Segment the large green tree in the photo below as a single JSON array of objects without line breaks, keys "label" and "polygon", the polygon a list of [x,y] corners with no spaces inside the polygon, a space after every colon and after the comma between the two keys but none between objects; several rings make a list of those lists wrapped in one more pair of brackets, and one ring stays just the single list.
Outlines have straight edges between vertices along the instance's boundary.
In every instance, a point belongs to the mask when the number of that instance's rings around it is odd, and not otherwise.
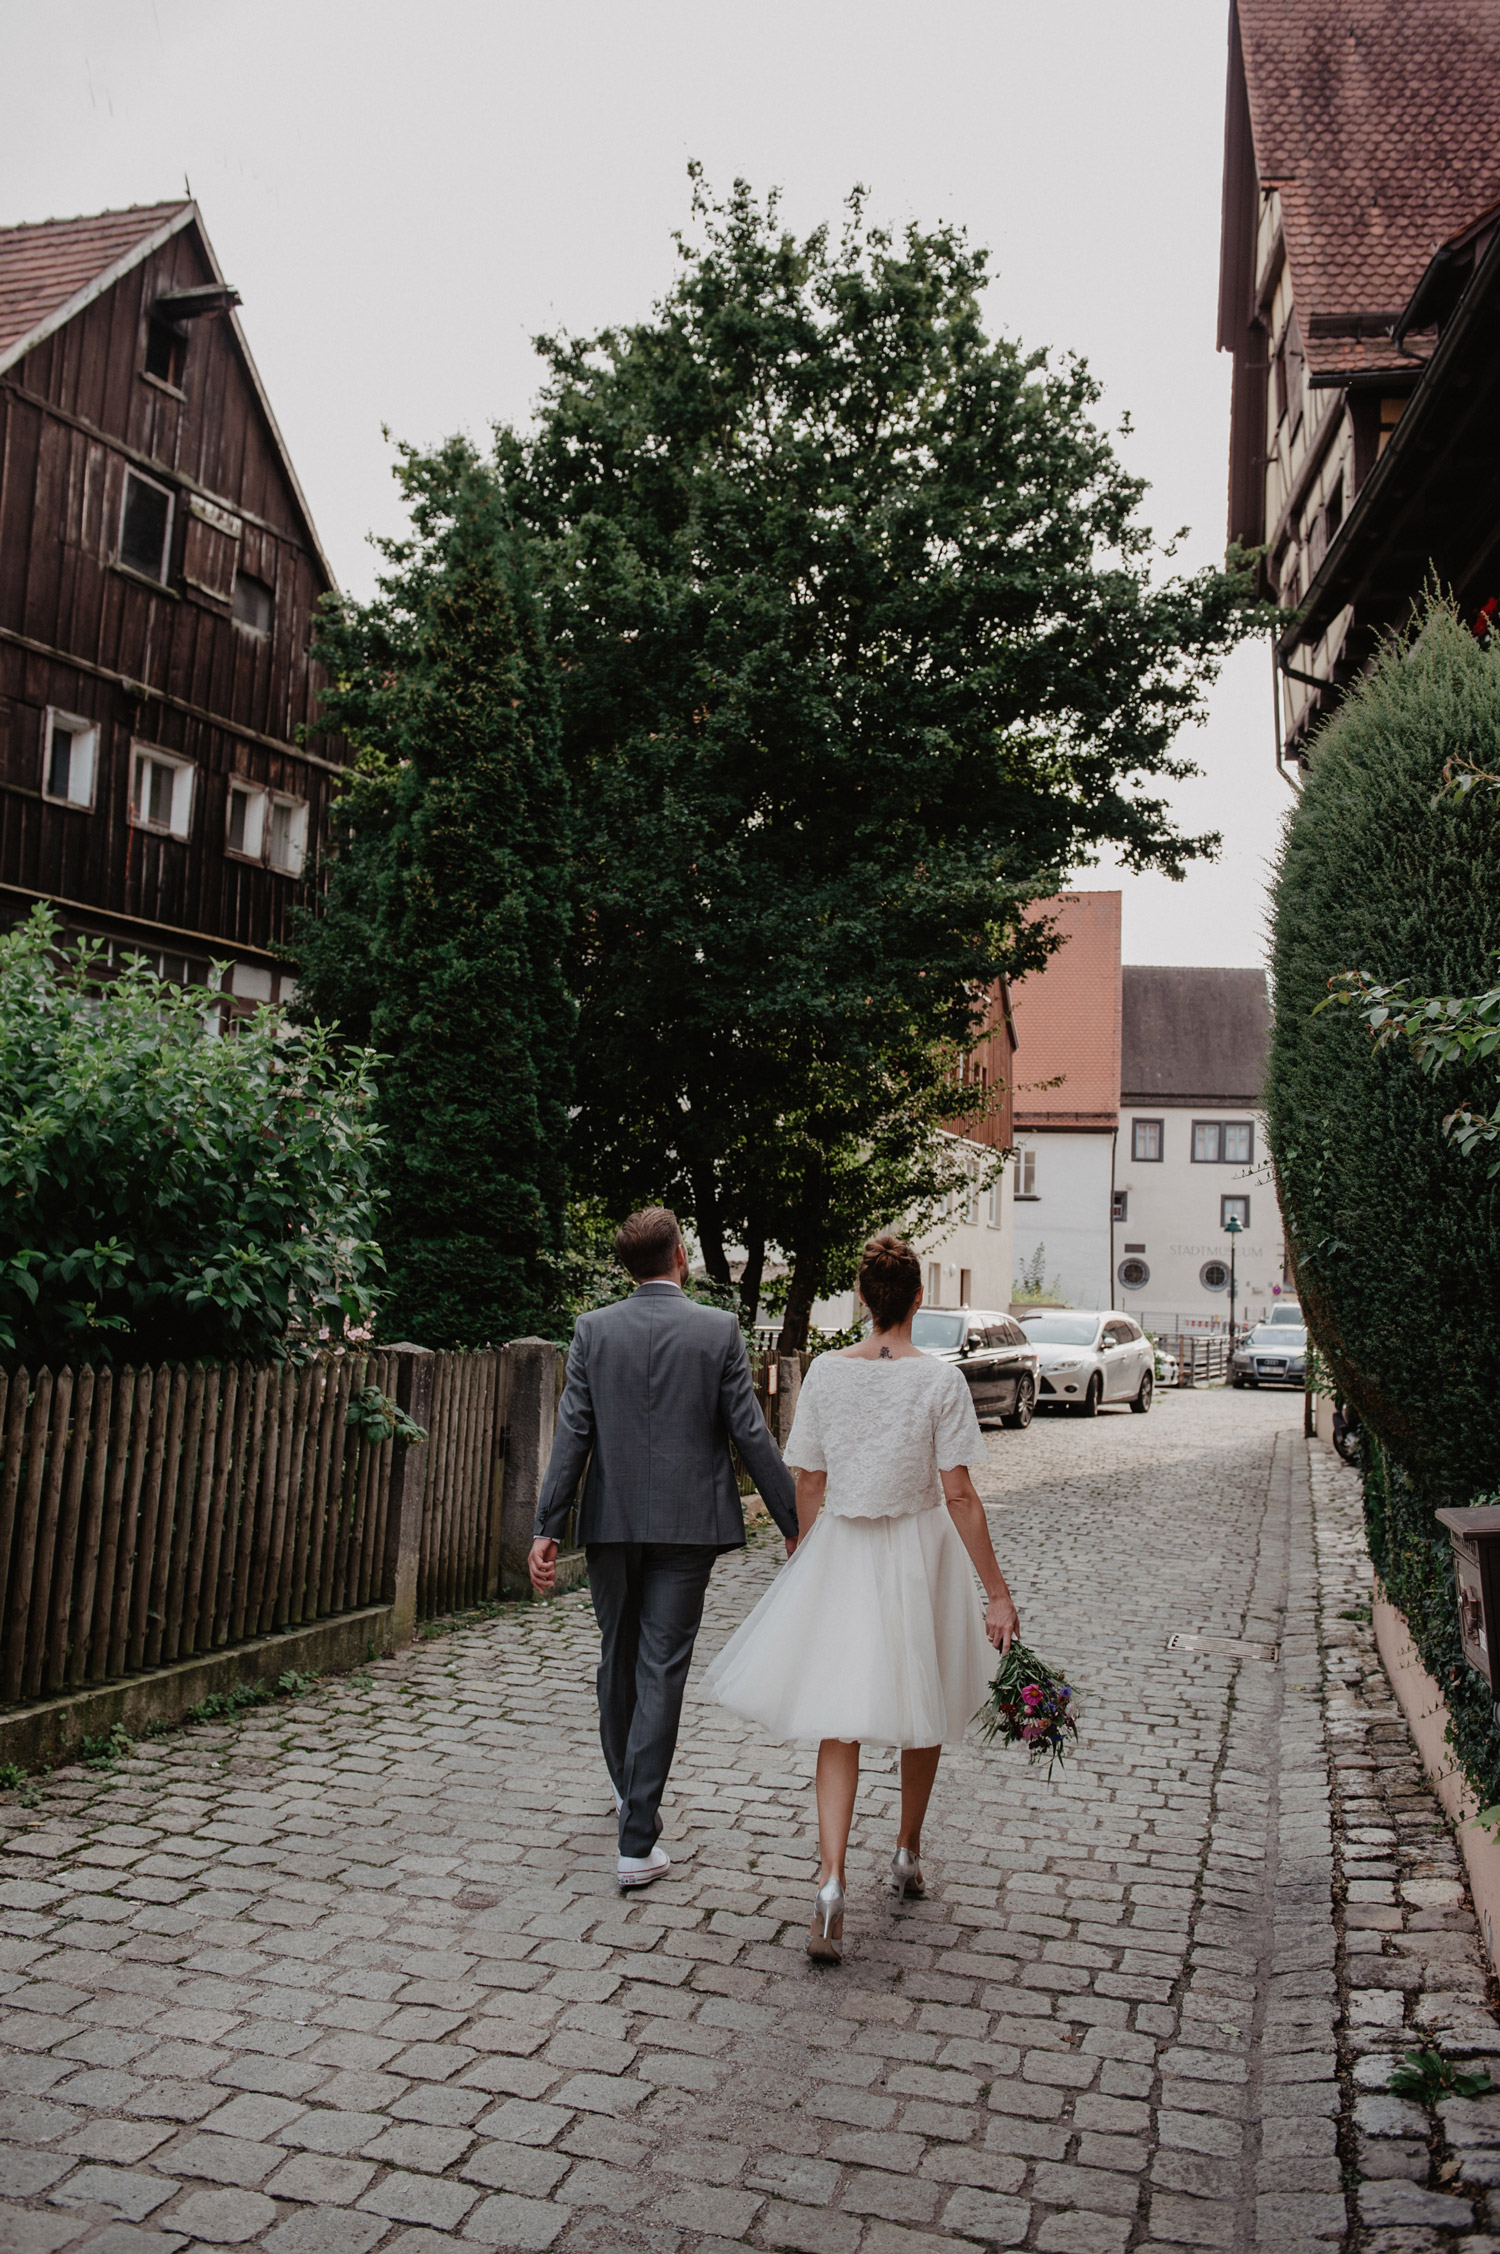
[{"label": "large green tree", "polygon": [[499,433],[495,469],[510,514],[539,545],[558,659],[581,910],[574,974],[581,1007],[575,1152],[586,1186],[614,1206],[664,1194],[690,1207],[710,1273],[727,1281],[727,1241],[749,1248],[752,1299],[767,1246],[791,1261],[784,1343],[802,1343],[815,1297],[844,1280],[869,1226],[932,1207],[954,1159],[933,1130],[963,1105],[954,1078],[991,980],[1037,967],[1051,940],[1019,911],[1108,844],[1132,867],[1175,874],[1217,842],[1176,833],[1159,785],[1193,771],[1171,748],[1248,611],[1236,573],[1167,578],[1139,513],[1142,491],[1091,419],[1098,392],[1086,369],[987,335],[979,311],[986,259],[952,228],[893,237],[866,225],[856,195],[843,234],[794,239],[742,183],[719,205],[698,184],[677,280],[648,321],[588,338],[541,340],[549,374],[534,431]]},{"label": "large green tree", "polygon": [[385,544],[386,569],[375,601],[334,606],[321,623],[319,652],[332,675],[324,715],[357,746],[359,756],[337,810],[324,911],[302,922],[296,946],[302,1014],[331,1021],[381,1054],[377,1080],[386,1209],[382,1233],[391,1289],[381,1312],[382,1332],[438,1346],[471,1345],[533,1329],[550,1307],[563,1237],[573,1015],[562,966],[569,925],[567,793],[559,755],[555,667],[495,483],[462,440],[427,455],[404,449],[398,467],[413,525],[409,539]]}]

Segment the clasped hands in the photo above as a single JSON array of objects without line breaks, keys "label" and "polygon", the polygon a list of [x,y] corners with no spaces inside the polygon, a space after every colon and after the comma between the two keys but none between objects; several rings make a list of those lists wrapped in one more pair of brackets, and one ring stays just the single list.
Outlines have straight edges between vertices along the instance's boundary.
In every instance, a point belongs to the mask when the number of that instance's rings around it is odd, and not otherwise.
[{"label": "clasped hands", "polygon": [[[560,1544],[554,1539],[538,1537],[532,1543],[528,1556],[528,1572],[533,1590],[539,1596],[545,1597],[554,1593],[556,1584],[556,1562]],[[798,1545],[798,1536],[786,1536],[786,1557],[791,1556]]]}]

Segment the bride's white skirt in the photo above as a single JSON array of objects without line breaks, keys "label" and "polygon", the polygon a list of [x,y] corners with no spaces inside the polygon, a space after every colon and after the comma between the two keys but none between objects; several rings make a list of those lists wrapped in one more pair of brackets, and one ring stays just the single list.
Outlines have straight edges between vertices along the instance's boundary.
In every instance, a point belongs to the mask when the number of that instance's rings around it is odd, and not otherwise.
[{"label": "bride's white skirt", "polygon": [[907,1748],[956,1742],[985,1697],[997,1660],[983,1632],[983,1593],[948,1512],[940,1507],[900,1516],[857,1518],[821,1512],[814,1528],[705,1673],[705,1688],[724,1706],[758,1724],[773,1740],[811,1742],[834,1738]]}]

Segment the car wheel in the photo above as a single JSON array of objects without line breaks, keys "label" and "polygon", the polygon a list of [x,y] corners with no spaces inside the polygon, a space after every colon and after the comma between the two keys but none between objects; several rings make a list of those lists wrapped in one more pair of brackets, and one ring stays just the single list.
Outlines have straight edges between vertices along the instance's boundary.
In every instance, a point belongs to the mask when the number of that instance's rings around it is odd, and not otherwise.
[{"label": "car wheel", "polygon": [[1102,1393],[1102,1378],[1096,1373],[1090,1380],[1084,1401],[1073,1406],[1073,1414],[1083,1417],[1093,1417],[1097,1414]]},{"label": "car wheel", "polygon": [[1143,1373],[1140,1387],[1136,1396],[1130,1402],[1131,1412],[1137,1414],[1147,1414],[1152,1406],[1154,1390],[1154,1376],[1149,1370]]},{"label": "car wheel", "polygon": [[1028,1377],[1023,1377],[1018,1383],[1014,1407],[1012,1411],[1003,1418],[1003,1423],[1012,1429],[1023,1430],[1029,1426],[1036,1406],[1033,1381]]},{"label": "car wheel", "polygon": [[1243,1389],[1246,1381],[1241,1377],[1235,1375],[1230,1382],[1233,1389]]}]

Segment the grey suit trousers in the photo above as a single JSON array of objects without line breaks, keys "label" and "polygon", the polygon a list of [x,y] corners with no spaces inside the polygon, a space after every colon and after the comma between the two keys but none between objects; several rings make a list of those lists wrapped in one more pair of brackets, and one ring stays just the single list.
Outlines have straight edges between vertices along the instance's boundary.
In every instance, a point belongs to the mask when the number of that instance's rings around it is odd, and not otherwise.
[{"label": "grey suit trousers", "polygon": [[660,1828],[658,1810],[674,1754],[685,1686],[717,1545],[601,1542],[587,1544],[590,1591],[603,1642],[597,1680],[601,1743],[607,1768],[623,1803],[618,1826],[619,1853],[636,1858],[649,1856]]}]

